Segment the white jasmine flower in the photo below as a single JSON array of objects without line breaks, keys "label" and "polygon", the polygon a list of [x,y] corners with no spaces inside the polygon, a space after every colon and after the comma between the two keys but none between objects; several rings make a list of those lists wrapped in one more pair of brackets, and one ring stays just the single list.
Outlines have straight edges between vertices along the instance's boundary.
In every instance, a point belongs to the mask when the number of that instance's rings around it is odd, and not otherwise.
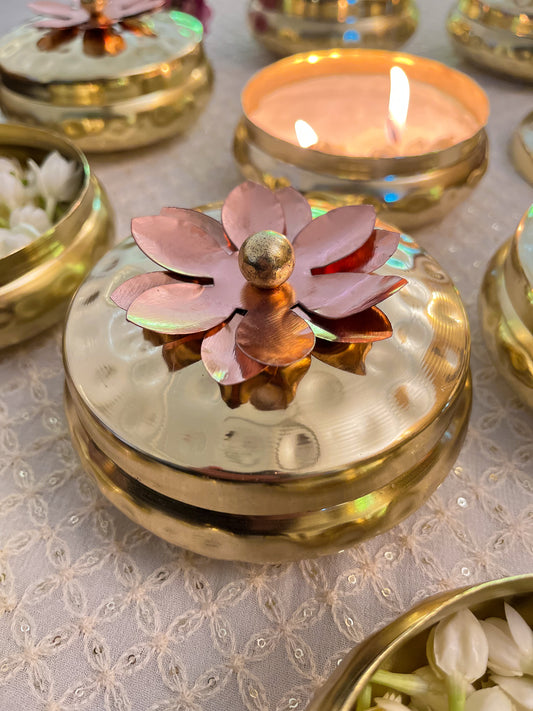
[{"label": "white jasmine flower", "polygon": [[489,618],[481,623],[486,634],[489,646],[489,656],[488,665],[490,670],[498,674],[506,676],[520,676],[524,674],[533,674],[533,631],[518,612],[506,603],[504,608],[507,621],[497,618]]},{"label": "white jasmine flower", "polygon": [[429,639],[428,644],[432,643],[432,648],[428,650],[428,658],[436,673],[448,677],[463,679],[467,682],[473,682],[482,676],[487,669],[488,655],[488,643],[485,633],[481,624],[470,610],[463,609],[438,623]]},{"label": "white jasmine flower", "polygon": [[516,711],[533,711],[533,678],[525,676],[521,677],[513,677],[494,675],[490,679],[497,684],[513,702]]},{"label": "white jasmine flower", "polygon": [[28,160],[29,178],[33,190],[44,198],[48,216],[51,220],[58,202],[68,202],[72,200],[79,189],[80,181],[78,169],[75,163],[64,158],[56,151],[52,151],[39,167],[32,159]]},{"label": "white jasmine flower", "polygon": [[22,232],[15,231],[0,228],[0,259],[30,243],[35,237]]},{"label": "white jasmine flower", "polygon": [[0,204],[5,205],[10,211],[25,204],[28,198],[27,192],[25,187],[19,178],[8,172],[0,172]]},{"label": "white jasmine flower", "polygon": [[[430,666],[425,666],[415,671],[414,675],[425,682],[426,686],[426,690],[412,693],[411,698],[417,707],[424,709],[431,709],[431,711],[448,711],[447,683],[442,679],[438,677]],[[474,687],[470,684],[466,684],[465,693],[467,697],[474,692]]]},{"label": "white jasmine flower", "polygon": [[10,225],[11,229],[19,227],[26,232],[29,227],[31,232],[40,235],[46,232],[52,225],[51,221],[46,213],[43,209],[30,205],[26,205],[12,210],[10,217]]},{"label": "white jasmine flower", "polygon": [[488,642],[480,622],[470,610],[463,609],[438,623],[433,629],[428,639],[427,648],[427,655],[429,663],[437,675],[445,678],[447,689],[449,711],[463,711],[468,688],[468,684],[480,678],[486,672],[488,659]]},{"label": "white jasmine flower", "polygon": [[514,707],[510,700],[499,687],[491,687],[482,689],[476,691],[467,698],[465,705],[465,711],[514,711]]},{"label": "white jasmine flower", "polygon": [[18,161],[14,159],[10,159],[5,157],[0,157],[0,173],[5,173],[13,175],[21,180],[23,179],[24,175],[21,167]]},{"label": "white jasmine flower", "polygon": [[403,704],[401,695],[395,695],[391,693],[386,693],[383,697],[379,697],[374,700],[377,705],[372,707],[369,711],[410,711],[409,707]]}]

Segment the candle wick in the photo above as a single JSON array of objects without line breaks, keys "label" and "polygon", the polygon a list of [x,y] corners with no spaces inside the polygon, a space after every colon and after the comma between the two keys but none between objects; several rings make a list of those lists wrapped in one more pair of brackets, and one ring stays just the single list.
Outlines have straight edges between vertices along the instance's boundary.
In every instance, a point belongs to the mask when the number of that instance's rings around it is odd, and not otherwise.
[{"label": "candle wick", "polygon": [[389,142],[397,146],[401,141],[402,136],[402,132],[397,124],[393,118],[389,115],[386,122],[386,132]]}]

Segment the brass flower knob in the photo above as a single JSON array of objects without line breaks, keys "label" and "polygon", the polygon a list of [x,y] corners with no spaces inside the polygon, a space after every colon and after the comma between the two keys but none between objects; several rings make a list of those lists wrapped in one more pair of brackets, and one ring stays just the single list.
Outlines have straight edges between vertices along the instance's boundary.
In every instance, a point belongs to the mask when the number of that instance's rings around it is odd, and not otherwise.
[{"label": "brass flower knob", "polygon": [[294,251],[291,243],[285,236],[275,231],[266,230],[255,233],[248,237],[242,245],[239,252],[239,265],[241,272],[247,281],[258,288],[267,289],[273,289],[279,287],[288,280],[294,270]]}]

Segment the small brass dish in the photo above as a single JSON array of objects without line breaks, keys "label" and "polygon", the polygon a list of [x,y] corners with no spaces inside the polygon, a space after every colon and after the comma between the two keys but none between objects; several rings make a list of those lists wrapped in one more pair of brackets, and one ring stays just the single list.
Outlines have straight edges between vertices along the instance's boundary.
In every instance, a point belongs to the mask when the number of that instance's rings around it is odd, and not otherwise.
[{"label": "small brass dish", "polygon": [[523,217],[514,235],[495,254],[490,261],[482,284],[480,296],[480,308],[483,332],[486,344],[499,370],[523,401],[533,408],[533,205]]},{"label": "small brass dish", "polygon": [[[332,362],[313,355],[284,406],[271,409],[261,398],[271,393],[274,380],[250,396],[251,381],[228,393],[212,379],[201,362],[190,361],[175,371],[162,356],[161,345],[155,343],[113,303],[109,295],[129,277],[154,269],[130,237],[100,260],[73,300],[65,328],[66,408],[72,439],[86,470],[92,474],[105,496],[134,521],[173,543],[211,557],[255,562],[291,560],[333,552],[388,529],[421,505],[449,471],[461,447],[469,417],[471,394],[469,367],[470,333],[462,302],[449,277],[409,236],[403,234],[397,252],[378,272],[406,277],[408,284],[380,305],[393,325],[393,337],[373,345],[362,368],[354,372],[342,358],[350,358],[352,343]],[[206,207],[205,213],[219,219],[220,208]],[[311,202],[314,208],[326,212],[330,206]],[[281,385],[291,390],[290,376]]]},{"label": "small brass dish", "polygon": [[347,4],[344,0],[305,0],[288,3],[281,0],[250,0],[248,12],[249,25],[256,39],[268,49],[277,55],[284,56],[298,52],[339,47],[363,47],[383,49],[397,49],[407,42],[416,29],[418,22],[418,8],[413,0],[402,0],[392,3],[387,0],[360,0],[356,3]]},{"label": "small brass dish", "polygon": [[522,0],[459,0],[449,16],[447,23],[447,29],[457,51],[471,62],[487,70],[515,79],[533,81],[533,10],[531,4]]},{"label": "small brass dish", "polygon": [[60,136],[44,130],[16,125],[0,124],[0,155],[15,158],[24,163],[30,157],[39,163],[53,150],[79,165],[81,188],[66,214],[48,231],[22,248],[0,259],[0,348],[12,345],[34,336],[60,320],[64,315],[71,297],[97,260],[102,256],[111,243],[113,235],[113,219],[107,196],[93,173],[85,156],[71,143]]},{"label": "small brass dish", "polygon": [[207,103],[212,87],[212,71],[203,51],[201,23],[190,15],[175,11],[161,11],[142,17],[153,36],[129,32],[124,34],[125,49],[116,55],[94,56],[85,52],[83,32],[53,50],[42,50],[37,45],[49,31],[28,24],[18,27],[0,40],[0,107],[7,117],[18,122],[39,126],[59,132],[86,152],[101,152],[130,149],[150,144],[183,132],[192,125]]},{"label": "small brass dish", "polygon": [[[533,624],[533,575],[522,575],[489,582],[449,592],[430,598],[406,613],[392,623],[376,633],[348,654],[334,674],[325,684],[307,707],[307,711],[355,711],[358,698],[376,671],[381,668],[402,673],[411,672],[427,663],[425,650],[430,628],[442,619],[464,608],[469,608],[481,619],[493,616],[504,617],[504,602],[511,603],[529,623]],[[381,695],[378,688],[376,695]]]},{"label": "small brass dish", "polygon": [[[411,229],[443,218],[451,209],[469,196],[486,171],[488,159],[488,139],[485,128],[489,112],[488,99],[481,87],[467,76],[433,60],[402,53],[361,49],[345,49],[297,54],[278,61],[259,71],[246,85],[241,96],[243,115],[236,128],[234,140],[234,155],[241,172],[246,178],[265,184],[273,189],[291,185],[311,198],[324,199],[337,205],[366,203],[374,205],[381,219],[403,229]],[[449,147],[415,155],[391,157],[355,157],[330,153],[303,147],[277,137],[257,125],[252,118],[263,97],[275,90],[310,78],[346,74],[388,74],[392,66],[404,67],[410,78],[430,85],[458,101],[474,118],[478,128],[468,138]]]}]

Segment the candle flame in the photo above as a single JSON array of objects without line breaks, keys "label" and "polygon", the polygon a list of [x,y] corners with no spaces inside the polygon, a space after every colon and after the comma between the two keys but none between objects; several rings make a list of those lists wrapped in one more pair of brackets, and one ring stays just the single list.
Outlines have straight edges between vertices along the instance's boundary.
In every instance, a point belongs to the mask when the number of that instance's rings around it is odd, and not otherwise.
[{"label": "candle flame", "polygon": [[410,94],[410,90],[409,81],[404,71],[399,66],[393,66],[390,71],[390,90],[388,120],[387,124],[392,142],[398,143],[401,139],[405,126],[409,106]]},{"label": "candle flame", "polygon": [[301,147],[306,148],[313,146],[318,142],[318,136],[312,127],[304,120],[299,119],[295,123],[295,131],[298,142]]}]

